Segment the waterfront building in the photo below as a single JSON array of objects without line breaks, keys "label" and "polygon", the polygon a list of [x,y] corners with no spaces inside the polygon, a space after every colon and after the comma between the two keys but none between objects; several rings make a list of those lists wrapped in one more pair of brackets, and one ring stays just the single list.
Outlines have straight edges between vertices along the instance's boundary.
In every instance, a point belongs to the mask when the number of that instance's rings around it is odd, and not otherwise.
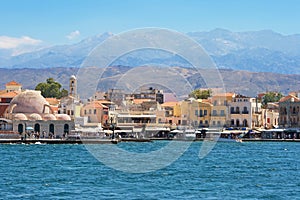
[{"label": "waterfront building", "polygon": [[211,117],[212,105],[210,101],[205,99],[199,99],[197,100],[193,98],[188,99],[181,102],[181,109],[182,125],[186,125],[191,126],[195,128],[202,127],[209,127],[209,124],[211,120]]},{"label": "waterfront building", "polygon": [[181,111],[180,102],[175,101],[173,102],[166,102],[160,105],[161,109],[157,110],[156,112],[157,120],[157,124],[164,124],[172,126],[172,125],[175,126],[181,125]]},{"label": "waterfront building", "polygon": [[219,127],[230,126],[229,106],[230,104],[233,100],[235,96],[235,93],[220,93],[212,96],[211,99],[213,105],[211,113],[211,119],[210,126],[215,126]]},{"label": "waterfront building", "polygon": [[241,95],[237,95],[232,99],[234,100],[229,103],[230,109],[230,127],[244,127],[248,128],[259,127],[261,126],[261,103],[255,98],[248,97]]},{"label": "waterfront building", "polygon": [[42,96],[40,91],[27,90],[20,93],[14,97],[10,103],[8,108],[6,109],[5,118],[11,121],[12,125],[12,131],[16,133],[24,133],[29,131],[40,135],[44,137],[62,137],[69,132],[75,128],[74,123],[68,115],[64,114],[55,114],[46,99]]},{"label": "waterfront building", "polygon": [[89,102],[82,107],[81,112],[81,117],[87,118],[87,123],[99,124],[100,123],[103,125],[109,123],[109,117],[108,110],[109,112],[109,107],[102,104],[101,101],[98,101],[97,100]]},{"label": "waterfront building", "polygon": [[152,99],[144,99],[140,98],[140,99],[129,98],[126,102],[126,106],[123,106],[118,112],[117,121],[118,125],[125,126],[129,125],[132,126],[139,126],[143,124],[155,124],[156,122],[156,111],[160,109],[160,107],[159,103]]},{"label": "waterfront building", "polygon": [[264,109],[262,109],[262,123],[265,129],[277,128],[279,125],[279,103],[277,102],[269,102],[271,103],[267,103],[267,107]]},{"label": "waterfront building", "polygon": [[282,127],[289,128],[300,127],[300,98],[297,96],[290,94],[289,95],[284,97],[280,99],[279,104],[279,125]]}]

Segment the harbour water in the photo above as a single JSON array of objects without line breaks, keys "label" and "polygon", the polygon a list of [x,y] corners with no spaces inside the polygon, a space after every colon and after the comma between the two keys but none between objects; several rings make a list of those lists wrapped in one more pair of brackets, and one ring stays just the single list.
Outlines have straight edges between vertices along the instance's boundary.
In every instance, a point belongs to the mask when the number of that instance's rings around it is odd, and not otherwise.
[{"label": "harbour water", "polygon": [[[0,199],[300,199],[300,171],[300,143],[288,142],[279,142],[265,143],[261,142],[239,143],[218,143],[212,151],[203,159],[199,159],[198,155],[202,142],[193,142],[186,152],[175,162],[164,168],[153,172],[137,174],[118,171],[106,166],[93,157],[86,149],[84,145],[56,145],[52,144],[44,145],[38,145],[6,144],[0,145],[1,160],[0,165]],[[149,143],[121,143],[116,145],[128,151],[141,152],[153,151],[165,145],[169,141],[158,141]],[[148,162],[159,162],[159,160],[152,160]]]}]

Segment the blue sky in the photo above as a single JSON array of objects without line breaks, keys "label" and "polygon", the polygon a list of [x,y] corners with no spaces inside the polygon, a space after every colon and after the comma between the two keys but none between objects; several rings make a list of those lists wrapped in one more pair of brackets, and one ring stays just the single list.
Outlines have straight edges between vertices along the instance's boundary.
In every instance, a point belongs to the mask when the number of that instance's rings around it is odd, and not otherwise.
[{"label": "blue sky", "polygon": [[270,29],[283,34],[291,34],[300,33],[300,1],[296,0],[188,0],[0,0],[0,48],[5,46],[10,39],[19,39],[18,44],[24,42],[29,45],[34,44],[46,44],[51,45],[75,42],[90,36],[106,32],[118,33],[136,28],[149,27],[157,27],[168,28],[185,33],[195,31],[209,31],[216,28],[222,28],[234,31],[253,31],[265,29]]}]

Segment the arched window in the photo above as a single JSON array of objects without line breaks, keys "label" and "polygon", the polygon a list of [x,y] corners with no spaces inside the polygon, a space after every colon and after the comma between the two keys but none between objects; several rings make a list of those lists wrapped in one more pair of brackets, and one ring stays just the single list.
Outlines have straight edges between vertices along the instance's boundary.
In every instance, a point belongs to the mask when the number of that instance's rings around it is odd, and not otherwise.
[{"label": "arched window", "polygon": [[18,133],[23,133],[24,132],[24,128],[23,124],[18,124]]},{"label": "arched window", "polygon": [[49,134],[53,134],[54,135],[55,134],[54,129],[54,127],[55,129],[54,124],[50,124],[49,127]]},{"label": "arched window", "polygon": [[248,123],[246,119],[244,119],[243,122],[243,127],[248,127]]},{"label": "arched window", "polygon": [[67,133],[68,135],[69,131],[69,124],[65,124],[64,127],[64,133]]},{"label": "arched window", "polygon": [[234,119],[231,119],[231,126],[234,126]]},{"label": "arched window", "polygon": [[236,127],[239,127],[240,126],[240,122],[239,119],[236,119]]},{"label": "arched window", "polygon": [[34,126],[34,131],[36,132],[40,132],[40,124],[36,123]]}]

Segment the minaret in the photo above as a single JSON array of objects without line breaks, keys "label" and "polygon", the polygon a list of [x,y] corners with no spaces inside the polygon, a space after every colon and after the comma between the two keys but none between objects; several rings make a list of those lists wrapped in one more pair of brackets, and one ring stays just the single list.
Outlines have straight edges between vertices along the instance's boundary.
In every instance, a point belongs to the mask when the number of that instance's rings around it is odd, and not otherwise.
[{"label": "minaret", "polygon": [[69,95],[76,98],[77,96],[77,80],[75,76],[76,75],[72,75],[70,78],[69,85]]}]

